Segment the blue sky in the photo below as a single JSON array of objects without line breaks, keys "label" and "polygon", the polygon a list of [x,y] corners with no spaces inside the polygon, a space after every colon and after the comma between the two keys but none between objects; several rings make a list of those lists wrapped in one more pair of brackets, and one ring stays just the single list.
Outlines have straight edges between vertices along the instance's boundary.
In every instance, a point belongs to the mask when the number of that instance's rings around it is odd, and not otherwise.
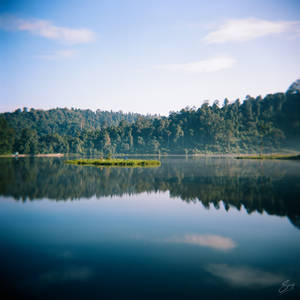
[{"label": "blue sky", "polygon": [[0,111],[12,111],[19,107],[49,108],[58,107],[71,107],[133,112],[167,114],[187,106],[200,106],[205,99],[213,102],[216,98],[222,103],[226,96],[232,101],[238,98],[244,99],[246,95],[258,96],[286,90],[293,81],[300,77],[300,1],[230,0],[219,1],[119,0],[98,1],[94,0],[76,1],[69,0],[49,1],[6,1],[0,0]]}]

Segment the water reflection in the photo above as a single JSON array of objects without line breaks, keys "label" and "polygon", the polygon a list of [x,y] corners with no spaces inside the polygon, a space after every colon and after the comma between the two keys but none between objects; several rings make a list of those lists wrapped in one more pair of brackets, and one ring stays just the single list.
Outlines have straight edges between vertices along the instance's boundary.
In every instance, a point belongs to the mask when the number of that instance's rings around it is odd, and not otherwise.
[{"label": "water reflection", "polygon": [[218,235],[206,234],[186,234],[185,236],[181,237],[175,237],[167,239],[168,242],[180,243],[184,243],[204,247],[208,247],[217,250],[225,251],[230,250],[236,247],[236,244],[232,239]]},{"label": "water reflection", "polygon": [[277,285],[285,279],[285,277],[281,275],[276,274],[255,268],[246,266],[230,266],[226,264],[211,264],[206,267],[206,271],[207,271],[213,275],[222,279],[226,282],[230,284],[235,286],[252,288],[263,287],[267,287]]},{"label": "water reflection", "polygon": [[88,267],[72,267],[74,268],[69,268],[60,270],[50,271],[41,275],[40,276],[39,278],[40,284],[53,284],[62,283],[70,281],[83,281],[87,280],[92,277],[93,273],[91,269]]},{"label": "water reflection", "polygon": [[71,200],[83,198],[130,195],[146,192],[169,192],[171,197],[179,197],[184,201],[190,203],[201,202],[207,209],[212,205],[218,209],[222,203],[227,211],[232,206],[240,210],[243,205],[248,213],[256,211],[261,213],[265,212],[271,215],[288,216],[293,224],[299,228],[300,205],[298,199],[300,192],[300,166],[299,162],[279,161],[245,161],[230,159],[192,159],[184,161],[179,159],[163,159],[161,167],[148,169],[138,168],[100,168],[65,165],[62,159],[36,158],[26,159],[0,159],[0,195],[13,197],[14,199],[23,201],[41,199],[45,198],[59,200]]},{"label": "water reflection", "polygon": [[[65,165],[62,159],[43,158],[25,159],[0,159],[0,278],[0,291],[10,296],[2,299],[200,299],[276,299],[281,296],[278,291],[283,281],[289,280],[298,284],[300,279],[299,232],[285,219],[276,216],[288,216],[295,227],[299,228],[300,164],[296,162],[272,161],[259,162],[228,159],[163,159],[161,167],[153,169],[101,168]],[[289,299],[299,299],[299,290],[295,289],[284,296]],[[54,201],[40,201],[47,198]]]}]

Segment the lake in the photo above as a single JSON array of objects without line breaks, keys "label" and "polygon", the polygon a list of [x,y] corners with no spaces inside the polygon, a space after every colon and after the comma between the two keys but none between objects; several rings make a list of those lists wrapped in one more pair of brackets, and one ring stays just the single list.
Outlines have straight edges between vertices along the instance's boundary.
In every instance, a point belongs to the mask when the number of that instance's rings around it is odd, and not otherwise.
[{"label": "lake", "polygon": [[300,299],[300,161],[274,161],[236,160],[232,158],[209,158],[173,157],[161,159],[162,165],[157,168],[100,168],[85,166],[66,165],[63,158],[38,158],[0,159],[0,259],[1,293],[5,299]]}]

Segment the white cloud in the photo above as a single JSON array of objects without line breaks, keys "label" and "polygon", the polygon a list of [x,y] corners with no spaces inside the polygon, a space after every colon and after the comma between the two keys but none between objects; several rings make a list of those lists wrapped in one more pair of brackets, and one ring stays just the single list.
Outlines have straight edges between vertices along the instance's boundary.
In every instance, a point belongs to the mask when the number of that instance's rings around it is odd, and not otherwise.
[{"label": "white cloud", "polygon": [[224,251],[232,249],[236,247],[235,243],[232,239],[218,235],[204,234],[206,235],[194,234],[188,234],[183,237],[177,237],[166,240],[170,242],[181,243],[185,243],[199,246],[204,247],[208,247],[216,250],[220,250]]},{"label": "white cloud", "polygon": [[169,71],[180,71],[190,73],[199,73],[216,72],[225,69],[231,68],[236,62],[237,61],[233,58],[225,56],[219,56],[221,57],[210,58],[210,59],[193,62],[181,64],[173,64],[159,65],[154,67],[157,69]]},{"label": "white cloud", "polygon": [[207,43],[211,44],[215,43],[236,42],[234,41],[241,42],[265,36],[274,34],[278,34],[286,32],[293,32],[299,33],[300,21],[270,21],[252,18],[248,18],[246,19],[233,19],[228,21],[222,25],[216,30],[206,35],[203,40]]},{"label": "white cloud", "polygon": [[76,56],[78,53],[79,52],[73,49],[65,49],[63,50],[59,50],[52,53],[47,54],[39,55],[39,58],[50,60],[54,60],[69,59],[76,57]]},{"label": "white cloud", "polygon": [[32,19],[28,20],[17,18],[13,16],[0,16],[0,29],[7,30],[27,31],[32,34],[59,41],[59,42],[67,44],[75,44],[92,42],[95,38],[95,34],[91,30],[83,28],[79,29],[74,29],[65,27],[57,26],[46,20],[36,19]]},{"label": "white cloud", "polygon": [[266,287],[278,284],[285,279],[283,276],[258,269],[250,267],[242,266],[229,266],[225,264],[212,264],[206,267],[207,271],[217,277],[221,278],[227,282],[232,285],[243,287],[253,287],[257,286],[262,287]]}]

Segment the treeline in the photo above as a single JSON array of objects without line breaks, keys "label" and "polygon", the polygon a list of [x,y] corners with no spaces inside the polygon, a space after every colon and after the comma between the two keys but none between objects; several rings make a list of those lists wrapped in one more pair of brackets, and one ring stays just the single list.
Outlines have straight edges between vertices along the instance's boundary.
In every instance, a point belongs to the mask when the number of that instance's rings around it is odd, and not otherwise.
[{"label": "treeline", "polygon": [[18,109],[12,113],[4,113],[0,114],[0,153],[9,153],[13,152],[28,153],[54,153],[59,152],[66,153],[71,152],[76,153],[87,152],[81,140],[83,137],[82,133],[98,130],[112,126],[118,126],[120,122],[133,123],[141,116],[146,119],[156,117],[151,115],[145,116],[135,113],[128,113],[96,110],[98,111],[75,109],[59,108],[48,110],[38,110],[33,108],[29,109],[25,107],[22,109]]},{"label": "treeline", "polygon": [[244,152],[267,152],[277,150],[294,145],[300,145],[300,90],[291,88],[285,93],[270,94],[263,98],[259,96],[255,98],[249,96],[241,103],[239,99],[232,103],[225,99],[222,105],[216,100],[212,106],[205,102],[200,108],[185,108],[178,112],[171,112],[168,117],[152,116],[144,116],[136,114],[127,114],[97,111],[96,113],[89,110],[59,109],[45,111],[39,110],[18,110],[13,113],[0,114],[0,134],[1,138],[0,149],[1,153],[17,152],[22,153],[80,153],[105,155],[111,153],[183,153],[187,154],[216,152],[221,153]]}]

